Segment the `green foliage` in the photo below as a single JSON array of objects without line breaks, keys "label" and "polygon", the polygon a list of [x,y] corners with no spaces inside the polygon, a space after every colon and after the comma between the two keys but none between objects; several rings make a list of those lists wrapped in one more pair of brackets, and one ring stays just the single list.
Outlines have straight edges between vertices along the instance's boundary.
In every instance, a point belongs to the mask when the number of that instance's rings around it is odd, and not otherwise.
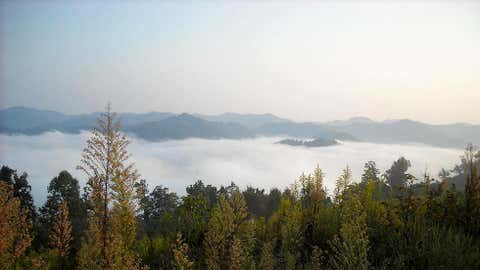
[{"label": "green foliage", "polygon": [[347,191],[352,182],[352,173],[349,167],[347,166],[342,172],[341,176],[337,178],[336,184],[334,192],[334,200],[336,204],[341,204],[346,197],[347,195]]},{"label": "green foliage", "polygon": [[386,171],[385,173],[385,177],[387,181],[391,188],[398,192],[401,188],[405,188],[406,187],[408,182],[412,177],[411,175],[407,173],[407,171],[411,166],[411,162],[403,157],[401,157],[392,164],[391,168]]},{"label": "green foliage", "polygon": [[10,168],[6,166],[2,166],[0,170],[0,181],[4,181],[2,182],[13,185],[13,196],[19,199],[21,209],[25,212],[28,221],[34,223],[37,217],[36,207],[35,207],[31,193],[31,187],[28,181],[28,175],[25,171],[20,175],[17,174],[17,171]]},{"label": "green foliage", "polygon": [[276,269],[275,268],[275,259],[273,253],[272,247],[270,243],[268,242],[267,242],[263,244],[263,248],[262,248],[260,260],[259,265],[259,269],[270,270]]},{"label": "green foliage", "polygon": [[367,233],[366,213],[360,199],[356,196],[354,196],[343,202],[340,209],[341,224],[339,236],[334,238],[330,243],[333,253],[331,258],[331,264],[334,269],[368,269],[369,264],[368,259],[369,241]]},{"label": "green foliage", "polygon": [[280,207],[277,213],[276,219],[273,220],[275,224],[274,226],[278,228],[278,236],[276,237],[280,243],[279,245],[280,251],[280,257],[287,266],[287,267],[294,267],[301,254],[300,253],[303,242],[302,225],[301,227],[302,216],[301,207],[299,201],[294,201],[288,198],[283,198],[281,202]]},{"label": "green foliage", "polygon": [[377,182],[380,181],[379,174],[380,174],[379,170],[376,165],[375,161],[368,161],[364,166],[364,171],[361,178],[362,183],[365,183],[369,181]]},{"label": "green foliage", "polygon": [[[137,269],[139,264],[132,248],[136,237],[136,206],[135,202],[136,194],[135,189],[138,179],[138,174],[132,163],[128,163],[130,155],[126,149],[130,142],[120,130],[120,124],[108,105],[106,111],[98,117],[97,124],[92,130],[82,154],[81,164],[77,168],[85,173],[89,180],[90,193],[87,198],[92,207],[88,219],[87,242],[86,240],[79,260],[88,268],[91,263],[100,265],[102,269]],[[89,259],[88,255],[93,255]]]},{"label": "green foliage", "polygon": [[48,242],[48,235],[51,231],[54,219],[59,211],[61,203],[64,201],[66,202],[69,210],[69,218],[72,224],[72,242],[71,247],[73,255],[68,259],[74,261],[74,254],[80,249],[83,233],[86,227],[86,206],[80,196],[80,189],[77,179],[73,178],[67,171],[61,171],[59,175],[52,179],[48,187],[48,194],[47,199],[43,206],[40,209],[38,232],[35,242],[38,243],[34,246],[41,246],[45,247],[44,244]]},{"label": "green foliage", "polygon": [[176,241],[173,247],[173,253],[174,263],[175,269],[181,270],[185,270],[192,269],[194,263],[189,259],[188,252],[188,246],[184,241],[182,236],[179,232],[179,234],[177,234]]},{"label": "green foliage", "polygon": [[205,263],[207,269],[231,269],[239,269],[244,266],[252,264],[251,253],[253,246],[254,223],[247,220],[247,213],[246,204],[243,195],[238,191],[231,191],[231,196],[227,198],[226,193],[220,195],[219,201],[217,205],[214,209],[208,224],[208,229],[205,236],[204,246],[205,250]]}]

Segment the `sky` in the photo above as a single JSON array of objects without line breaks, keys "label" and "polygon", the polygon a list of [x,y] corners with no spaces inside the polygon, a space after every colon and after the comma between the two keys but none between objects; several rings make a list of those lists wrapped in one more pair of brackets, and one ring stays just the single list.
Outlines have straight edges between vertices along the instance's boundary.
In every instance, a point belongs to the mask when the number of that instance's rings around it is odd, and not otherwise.
[{"label": "sky", "polygon": [[480,124],[480,2],[448,1],[216,1],[77,1],[0,1],[0,107],[25,106],[71,113],[82,113],[102,110],[107,102],[112,102],[114,110],[136,112],[161,111],[215,114],[226,112],[253,113],[270,113],[301,121],[326,121],[364,115],[376,120],[407,118],[433,123],[467,122]]}]

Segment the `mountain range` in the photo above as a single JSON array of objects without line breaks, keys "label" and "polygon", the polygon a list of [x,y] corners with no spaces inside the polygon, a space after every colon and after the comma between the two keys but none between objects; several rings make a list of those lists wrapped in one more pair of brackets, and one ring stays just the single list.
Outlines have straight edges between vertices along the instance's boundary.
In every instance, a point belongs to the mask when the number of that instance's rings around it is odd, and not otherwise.
[{"label": "mountain range", "polygon": [[[445,147],[463,148],[467,143],[480,144],[480,125],[467,124],[463,123],[438,125],[424,123],[407,119],[378,122],[364,117],[356,117],[346,120],[340,120],[329,122],[297,122],[270,114],[249,114],[227,113],[216,115],[190,114],[185,113],[179,114],[167,112],[151,112],[147,113],[119,113],[123,130],[144,139],[152,141],[171,139],[202,138],[213,139],[224,138],[235,139],[250,138],[260,136],[285,136],[301,138],[314,138],[361,141],[377,143],[417,143]],[[69,115],[54,111],[36,109],[24,107],[11,107],[0,111],[0,133],[34,135],[55,130],[66,133],[77,133],[89,129],[94,125],[99,113]]]}]

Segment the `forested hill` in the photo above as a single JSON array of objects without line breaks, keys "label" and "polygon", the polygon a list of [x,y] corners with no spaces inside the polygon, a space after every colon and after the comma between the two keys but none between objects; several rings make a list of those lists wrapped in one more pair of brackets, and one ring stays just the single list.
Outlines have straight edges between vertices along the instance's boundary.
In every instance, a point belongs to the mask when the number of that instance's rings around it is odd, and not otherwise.
[{"label": "forested hill", "polygon": [[[150,140],[180,139],[191,138],[206,138],[210,139],[223,138],[237,139],[261,136],[281,136],[346,140],[355,140],[378,143],[419,143],[437,146],[462,148],[469,143],[480,144],[480,125],[460,124],[433,125],[410,120],[393,120],[378,122],[362,117],[358,117],[343,121],[336,121],[324,123],[302,122],[296,122],[269,114],[247,114],[227,113],[218,115],[186,114],[176,114],[168,112],[150,112],[148,113],[119,113],[123,130],[145,139]],[[34,135],[55,130],[67,133],[77,133],[91,128],[94,124],[98,113],[74,115],[67,115],[59,112],[21,107],[12,107],[0,111],[0,133]]]},{"label": "forested hill", "polygon": [[325,124],[332,129],[340,132],[344,132],[352,135],[360,140],[373,142],[386,143],[406,143],[415,142],[444,147],[463,147],[469,143],[480,144],[480,125],[475,125],[463,123],[448,124],[442,125],[432,125],[406,119],[396,120],[392,120],[381,122],[375,122],[365,118],[353,118],[346,121],[336,121]]}]

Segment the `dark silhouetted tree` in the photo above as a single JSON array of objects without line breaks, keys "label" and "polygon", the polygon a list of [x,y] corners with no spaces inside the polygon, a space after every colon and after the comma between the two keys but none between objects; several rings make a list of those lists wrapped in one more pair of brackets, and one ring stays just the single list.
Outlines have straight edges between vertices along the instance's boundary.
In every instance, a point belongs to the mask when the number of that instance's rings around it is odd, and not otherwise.
[{"label": "dark silhouetted tree", "polygon": [[393,190],[397,191],[400,189],[406,188],[408,181],[412,179],[412,176],[407,172],[411,165],[410,161],[402,157],[393,163],[390,169],[385,172],[385,177],[387,182]]}]

